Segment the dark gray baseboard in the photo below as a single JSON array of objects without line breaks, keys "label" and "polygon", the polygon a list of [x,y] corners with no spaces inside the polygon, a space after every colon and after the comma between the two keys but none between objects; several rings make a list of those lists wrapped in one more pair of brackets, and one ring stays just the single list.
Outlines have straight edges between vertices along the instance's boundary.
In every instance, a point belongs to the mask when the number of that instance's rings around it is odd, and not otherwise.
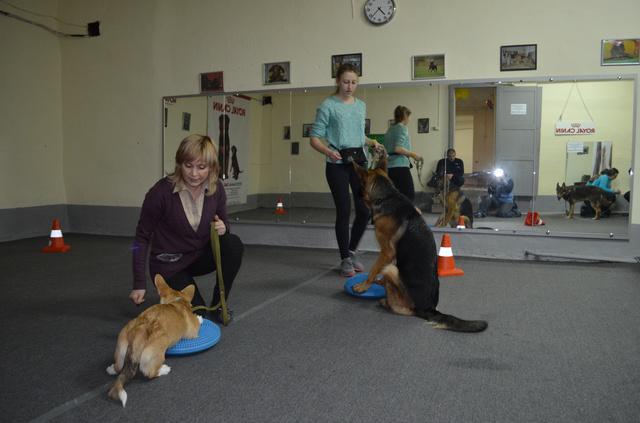
[{"label": "dark gray baseboard", "polygon": [[50,235],[52,220],[59,219],[63,231],[69,228],[69,220],[67,212],[67,206],[63,204],[56,205],[38,206],[21,208],[7,209],[0,209],[0,241],[6,241]]},{"label": "dark gray baseboard", "polygon": [[75,233],[123,236],[134,236],[136,227],[139,217],[140,211],[139,207],[94,206],[81,205],[67,205],[70,224],[69,230]]},{"label": "dark gray baseboard", "polygon": [[[597,237],[572,234],[546,235],[542,234],[481,232],[477,230],[452,232],[454,254],[462,256],[508,259],[528,259],[534,257],[541,259],[565,258],[569,260],[583,258],[627,262],[638,262],[640,254],[640,224],[630,224],[628,239],[613,239],[603,234]],[[56,218],[60,220],[63,232],[101,235],[134,236],[141,208],[130,207],[69,205],[43,206],[0,210],[0,242],[35,237],[49,237],[52,220]],[[247,244],[337,249],[333,224],[261,223],[239,223],[234,223],[234,231]],[[369,251],[378,251],[373,229],[369,227],[363,237],[360,248]],[[438,244],[443,233],[451,231],[437,228],[434,231]]]}]

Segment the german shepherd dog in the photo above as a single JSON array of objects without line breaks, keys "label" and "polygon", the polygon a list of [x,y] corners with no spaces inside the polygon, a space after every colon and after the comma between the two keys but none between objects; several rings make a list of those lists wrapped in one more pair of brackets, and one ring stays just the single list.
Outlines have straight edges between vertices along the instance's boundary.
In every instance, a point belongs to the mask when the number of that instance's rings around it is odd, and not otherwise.
[{"label": "german shepherd dog", "polygon": [[380,273],[384,278],[376,283],[384,284],[387,294],[386,298],[381,300],[381,305],[394,313],[402,315],[416,315],[426,320],[437,328],[461,332],[480,332],[487,328],[487,321],[466,321],[453,316],[441,313],[436,310],[439,299],[439,281],[437,273],[437,258],[436,245],[433,235],[419,212],[409,199],[400,193],[393,185],[386,173],[386,158],[381,158],[375,169],[366,170],[354,164],[362,183],[362,193],[364,200],[372,210],[376,237],[380,247],[380,253],[370,272],[367,280],[352,287],[357,292],[365,292]]},{"label": "german shepherd dog", "polygon": [[160,304],[153,305],[127,324],[121,331],[118,337],[114,358],[115,363],[109,366],[106,370],[109,375],[119,375],[108,393],[110,397],[121,402],[125,408],[127,400],[127,394],[124,388],[124,384],[135,376],[139,368],[144,375],[151,379],[168,374],[172,368],[164,364],[166,350],[182,338],[197,338],[203,318],[192,313],[191,308],[191,303],[195,290],[195,285],[189,285],[181,291],[175,291],[168,286],[162,276],[156,275],[154,281],[160,297]]},{"label": "german shepherd dog", "polygon": [[448,224],[451,228],[456,227],[460,216],[464,219],[466,228],[473,228],[473,209],[471,201],[465,195],[462,191],[459,186],[449,183],[449,178],[438,176],[435,182],[435,187],[439,196],[441,196],[444,209],[442,213],[436,222],[436,227],[444,227]]},{"label": "german shepherd dog", "polygon": [[599,187],[587,185],[576,185],[566,186],[564,181],[562,185],[556,184],[557,200],[563,199],[570,204],[570,208],[567,214],[567,218],[572,219],[574,214],[574,210],[576,202],[583,201],[589,201],[595,212],[594,220],[599,220],[602,210],[602,208],[611,205],[611,201],[607,197],[606,192]]}]

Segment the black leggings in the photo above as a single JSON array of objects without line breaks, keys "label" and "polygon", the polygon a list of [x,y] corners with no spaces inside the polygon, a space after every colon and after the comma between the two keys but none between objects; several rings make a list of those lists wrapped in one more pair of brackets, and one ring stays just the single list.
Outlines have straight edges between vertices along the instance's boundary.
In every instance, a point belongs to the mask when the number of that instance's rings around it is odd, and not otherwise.
[{"label": "black leggings", "polygon": [[409,167],[394,167],[392,168],[388,168],[388,174],[391,180],[397,189],[408,198],[413,201],[415,197],[415,191],[412,176]]},{"label": "black leggings", "polygon": [[[200,258],[186,268],[175,274],[169,277],[165,277],[170,287],[176,290],[181,290],[190,284],[194,284],[196,288],[192,304],[194,306],[206,305],[194,281],[194,277],[208,274],[216,270],[216,265],[210,242],[202,251]],[[227,233],[219,237],[220,241],[221,263],[224,282],[225,299],[228,299],[233,282],[239,270],[241,263],[244,250],[244,247],[239,237],[233,234]],[[219,278],[217,277],[216,285],[214,289],[211,307],[220,301]]]},{"label": "black leggings", "polygon": [[[336,211],[335,231],[341,258],[343,259],[349,257],[349,250],[355,251],[366,228],[370,214],[369,209],[364,202],[361,191],[362,189],[360,180],[352,164],[344,164],[326,163],[326,178],[332,194],[335,205]],[[349,224],[351,208],[351,201],[349,193],[349,187],[351,187],[356,212],[350,235],[349,234]]]}]

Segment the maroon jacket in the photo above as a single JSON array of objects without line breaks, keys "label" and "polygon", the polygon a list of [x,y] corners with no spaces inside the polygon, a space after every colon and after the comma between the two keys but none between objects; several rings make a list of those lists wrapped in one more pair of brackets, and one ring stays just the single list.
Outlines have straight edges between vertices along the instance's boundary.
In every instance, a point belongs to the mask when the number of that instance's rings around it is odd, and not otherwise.
[{"label": "maroon jacket", "polygon": [[[230,228],[226,211],[226,195],[222,182],[218,181],[215,194],[210,196],[205,195],[204,200],[201,220],[197,231],[193,230],[186,216],[178,193],[173,193],[174,184],[165,177],[159,181],[149,190],[144,199],[132,249],[133,255],[133,289],[146,289],[145,264],[148,251],[151,245],[151,253],[149,257],[149,269],[151,277],[159,273],[166,278],[186,268],[196,260],[210,241],[210,225],[216,214],[225,223],[228,233]],[[169,263],[158,260],[156,256],[162,253],[181,253],[182,257],[179,261]]]}]

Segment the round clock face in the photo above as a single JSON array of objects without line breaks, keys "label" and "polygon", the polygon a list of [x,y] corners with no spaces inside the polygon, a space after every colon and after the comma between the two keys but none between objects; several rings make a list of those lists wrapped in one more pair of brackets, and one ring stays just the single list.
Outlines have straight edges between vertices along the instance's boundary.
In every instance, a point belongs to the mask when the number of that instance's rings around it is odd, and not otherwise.
[{"label": "round clock face", "polygon": [[367,19],[373,24],[380,25],[388,23],[393,17],[395,13],[396,7],[394,0],[367,0],[364,7],[364,12]]}]

